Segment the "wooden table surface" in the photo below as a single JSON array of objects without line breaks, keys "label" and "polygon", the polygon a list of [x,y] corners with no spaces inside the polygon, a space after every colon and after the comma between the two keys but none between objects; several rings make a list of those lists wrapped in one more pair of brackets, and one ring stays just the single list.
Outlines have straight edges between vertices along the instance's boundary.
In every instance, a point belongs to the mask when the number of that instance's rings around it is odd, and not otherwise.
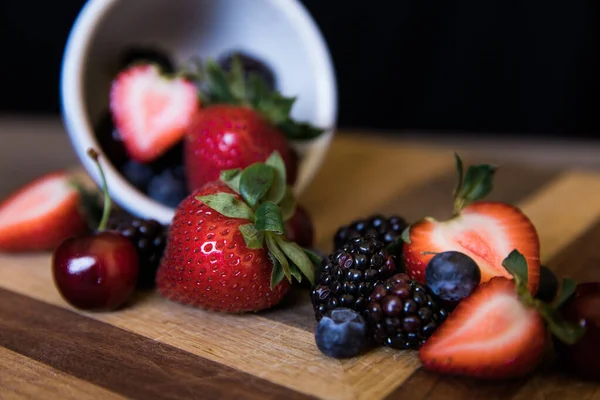
[{"label": "wooden table surface", "polygon": [[[0,255],[0,399],[245,399],[480,399],[600,399],[600,385],[575,379],[561,371],[557,362],[550,358],[535,374],[523,380],[495,383],[439,376],[422,371],[415,353],[381,348],[355,359],[340,361],[324,357],[315,346],[312,332],[315,322],[306,291],[297,290],[278,308],[255,315],[234,316],[211,313],[169,302],[150,292],[139,294],[126,309],[109,313],[86,313],[73,310],[61,298],[50,281],[50,254]],[[452,188],[455,182],[454,161],[451,148],[409,141],[393,141],[365,135],[338,135],[321,172],[301,199],[315,220],[318,247],[329,252],[333,233],[339,225],[374,212],[397,213],[411,221],[426,215],[445,217],[449,211]],[[537,155],[548,162],[534,161],[527,153],[503,157],[497,146],[489,146],[488,157],[500,165],[492,198],[518,204],[537,226],[541,241],[543,262],[558,273],[582,280],[600,280],[600,253],[596,252],[600,238],[600,171],[573,166],[576,160],[559,163],[549,156],[552,150],[537,146]],[[1,197],[38,174],[77,162],[63,135],[33,135],[30,131],[3,141],[0,152],[0,193]],[[466,162],[485,161],[487,157],[462,141]]]}]

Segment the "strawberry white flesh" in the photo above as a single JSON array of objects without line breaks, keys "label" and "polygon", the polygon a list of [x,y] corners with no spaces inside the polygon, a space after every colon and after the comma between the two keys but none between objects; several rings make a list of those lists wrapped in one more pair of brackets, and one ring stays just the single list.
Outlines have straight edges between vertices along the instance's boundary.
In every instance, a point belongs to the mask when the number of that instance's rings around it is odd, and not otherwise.
[{"label": "strawberry white flesh", "polygon": [[460,215],[447,221],[434,221],[424,220],[412,226],[410,232],[411,243],[404,246],[405,262],[408,274],[418,281],[423,281],[425,269],[433,254],[422,254],[427,252],[459,251],[471,257],[478,265],[481,271],[481,283],[485,282],[495,276],[512,277],[502,265],[502,261],[512,250],[517,249],[527,260],[529,274],[528,278],[530,291],[536,294],[539,283],[539,237],[531,221],[516,207],[500,202],[476,202],[463,209]]},{"label": "strawberry white flesh", "polygon": [[525,306],[517,296],[514,281],[505,278],[497,277],[480,286],[471,296],[461,302],[444,323],[420,350],[419,356],[426,369],[443,373],[493,379],[516,377],[530,372],[540,361],[544,351],[546,342],[546,329],[543,320],[536,310]]},{"label": "strawberry white flesh", "polygon": [[149,162],[161,155],[174,145],[181,140],[192,117],[199,107],[198,91],[192,83],[182,78],[170,79],[162,76],[157,66],[153,65],[136,65],[120,73],[112,84],[110,96],[110,107],[114,122],[120,133],[130,157],[140,162]]},{"label": "strawberry white flesh", "polygon": [[81,233],[86,230],[85,221],[79,212],[79,192],[69,184],[67,176],[63,173],[53,173],[37,179],[19,190],[0,204],[0,251],[24,251],[51,250],[67,237]]}]

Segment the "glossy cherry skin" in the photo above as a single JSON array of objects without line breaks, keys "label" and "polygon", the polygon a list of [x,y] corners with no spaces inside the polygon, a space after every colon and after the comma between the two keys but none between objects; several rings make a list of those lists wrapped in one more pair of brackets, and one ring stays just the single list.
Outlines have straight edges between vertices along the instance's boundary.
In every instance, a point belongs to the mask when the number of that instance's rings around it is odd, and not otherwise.
[{"label": "glossy cherry skin", "polygon": [[55,285],[64,299],[73,306],[82,310],[97,311],[106,311],[115,309],[123,305],[135,290],[139,272],[138,257],[135,247],[127,238],[118,233],[105,231],[85,236],[68,239],[55,249],[52,262],[52,270]]},{"label": "glossy cherry skin", "polygon": [[289,240],[296,243],[300,246],[305,248],[309,248],[313,246],[314,236],[314,227],[310,216],[306,209],[299,205],[298,205],[293,216],[285,223],[285,234],[288,239]]},{"label": "glossy cherry skin", "polygon": [[574,345],[569,346],[555,339],[556,349],[559,354],[566,362],[572,371],[584,378],[595,380],[600,380],[600,282],[591,282],[579,284],[574,295],[561,309],[561,313],[566,320],[574,322],[578,322],[582,321],[586,328],[586,332],[582,339]]}]

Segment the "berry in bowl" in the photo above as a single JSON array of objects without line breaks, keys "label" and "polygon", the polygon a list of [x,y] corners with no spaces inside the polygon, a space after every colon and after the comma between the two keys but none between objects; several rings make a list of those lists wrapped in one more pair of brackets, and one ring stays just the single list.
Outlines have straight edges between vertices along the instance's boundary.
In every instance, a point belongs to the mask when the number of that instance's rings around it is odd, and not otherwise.
[{"label": "berry in bowl", "polygon": [[73,146],[88,173],[99,184],[100,178],[95,167],[86,154],[88,147],[100,150],[112,196],[119,205],[134,215],[169,224],[178,205],[190,192],[219,177],[220,172],[264,161],[275,150],[281,155],[286,165],[288,179],[297,195],[304,190],[320,167],[334,132],[336,121],[337,103],[334,73],[327,48],[316,26],[304,8],[295,0],[261,2],[260,7],[231,0],[207,1],[184,0],[173,4],[156,0],[146,1],[90,0],[80,14],[67,43],[61,77],[62,116]]}]

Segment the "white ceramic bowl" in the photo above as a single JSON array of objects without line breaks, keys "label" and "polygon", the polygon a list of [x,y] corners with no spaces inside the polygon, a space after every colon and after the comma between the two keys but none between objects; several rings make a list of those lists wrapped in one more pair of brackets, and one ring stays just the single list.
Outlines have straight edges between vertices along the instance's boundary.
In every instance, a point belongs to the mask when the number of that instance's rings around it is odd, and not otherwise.
[{"label": "white ceramic bowl", "polygon": [[[284,94],[298,96],[292,111],[293,117],[327,129],[326,133],[318,139],[302,144],[292,143],[302,156],[295,192],[301,194],[318,170],[325,156],[336,126],[337,112],[337,92],[334,71],[326,44],[310,15],[297,0],[89,0],[81,11],[70,33],[63,60],[61,75],[61,100],[63,121],[74,149],[86,170],[96,183],[101,183],[98,171],[85,152],[91,147],[101,150],[93,132],[93,126],[107,109],[110,84],[123,51],[129,47],[146,45],[168,50],[178,66],[193,57],[217,57],[232,50],[245,51],[265,61],[273,70],[277,78],[278,87]],[[165,224],[171,221],[174,210],[153,200],[137,190],[103,157],[103,164],[109,185],[111,196],[118,204],[133,214],[146,218],[153,218]]]}]

